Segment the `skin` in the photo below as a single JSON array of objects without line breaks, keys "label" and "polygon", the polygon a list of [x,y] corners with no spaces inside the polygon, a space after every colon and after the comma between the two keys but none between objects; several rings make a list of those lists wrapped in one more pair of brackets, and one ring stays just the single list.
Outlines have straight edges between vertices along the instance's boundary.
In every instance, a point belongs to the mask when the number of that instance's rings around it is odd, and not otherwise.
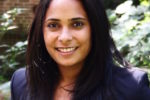
[{"label": "skin", "polygon": [[[43,31],[44,39],[47,50],[49,54],[54,60],[57,63],[60,70],[61,75],[61,79],[55,94],[55,100],[69,100],[70,97],[68,92],[66,93],[59,89],[59,87],[65,86],[70,83],[73,82],[80,71],[84,63],[84,61],[88,54],[90,50],[91,44],[91,31],[90,26],[87,15],[83,8],[81,4],[78,0],[52,0],[52,1],[46,13],[46,15],[43,27]],[[67,86],[68,89],[72,88],[72,86]],[[67,2],[67,7],[66,5]]]}]

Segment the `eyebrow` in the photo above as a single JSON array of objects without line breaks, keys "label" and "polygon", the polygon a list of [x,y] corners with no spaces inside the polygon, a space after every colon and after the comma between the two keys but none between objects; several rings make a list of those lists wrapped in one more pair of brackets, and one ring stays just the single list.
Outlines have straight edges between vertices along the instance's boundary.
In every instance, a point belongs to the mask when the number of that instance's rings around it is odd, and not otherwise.
[{"label": "eyebrow", "polygon": [[81,20],[88,20],[86,18],[78,17],[76,18],[69,19],[72,21]]},{"label": "eyebrow", "polygon": [[50,18],[48,19],[44,22],[51,21],[61,21],[58,19],[54,18]]},{"label": "eyebrow", "polygon": [[[73,21],[80,20],[88,20],[86,18],[78,17],[74,18],[69,19],[69,21]],[[50,18],[48,19],[44,22],[51,21],[61,21],[59,19],[55,18]]]}]

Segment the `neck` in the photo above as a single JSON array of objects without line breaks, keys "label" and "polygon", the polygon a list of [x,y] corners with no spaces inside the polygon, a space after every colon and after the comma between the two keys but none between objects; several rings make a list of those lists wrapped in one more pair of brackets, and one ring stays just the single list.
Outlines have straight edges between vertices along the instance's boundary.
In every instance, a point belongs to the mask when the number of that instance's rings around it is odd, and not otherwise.
[{"label": "neck", "polygon": [[63,86],[71,84],[74,84],[75,81],[82,67],[83,66],[73,66],[75,67],[67,66],[58,66],[61,74],[60,81],[60,85]]}]

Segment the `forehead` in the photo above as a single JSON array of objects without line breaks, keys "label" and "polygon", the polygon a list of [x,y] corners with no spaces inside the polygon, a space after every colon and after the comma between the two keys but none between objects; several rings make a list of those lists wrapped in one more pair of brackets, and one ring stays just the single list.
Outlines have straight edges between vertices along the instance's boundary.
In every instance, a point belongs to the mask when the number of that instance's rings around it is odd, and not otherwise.
[{"label": "forehead", "polygon": [[51,3],[50,3],[48,8],[47,11],[46,15],[49,16],[53,16],[58,17],[56,16],[64,15],[64,17],[67,16],[76,16],[74,15],[81,17],[79,16],[83,16],[86,17],[86,13],[84,9],[83,8],[82,4],[81,4],[80,0],[52,0]]},{"label": "forehead", "polygon": [[61,5],[65,3],[66,7],[67,6],[70,4],[74,3],[74,4],[82,2],[79,0],[51,0],[50,6],[53,2],[54,3],[56,4],[54,5],[59,4]]}]

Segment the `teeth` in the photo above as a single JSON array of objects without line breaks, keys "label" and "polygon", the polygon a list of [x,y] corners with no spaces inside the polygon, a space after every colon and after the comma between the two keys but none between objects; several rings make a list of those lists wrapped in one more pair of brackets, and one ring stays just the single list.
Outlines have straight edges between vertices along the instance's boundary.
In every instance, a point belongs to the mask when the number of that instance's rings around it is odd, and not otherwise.
[{"label": "teeth", "polygon": [[58,48],[59,51],[64,52],[70,52],[75,50],[75,47],[70,47],[68,48]]}]

